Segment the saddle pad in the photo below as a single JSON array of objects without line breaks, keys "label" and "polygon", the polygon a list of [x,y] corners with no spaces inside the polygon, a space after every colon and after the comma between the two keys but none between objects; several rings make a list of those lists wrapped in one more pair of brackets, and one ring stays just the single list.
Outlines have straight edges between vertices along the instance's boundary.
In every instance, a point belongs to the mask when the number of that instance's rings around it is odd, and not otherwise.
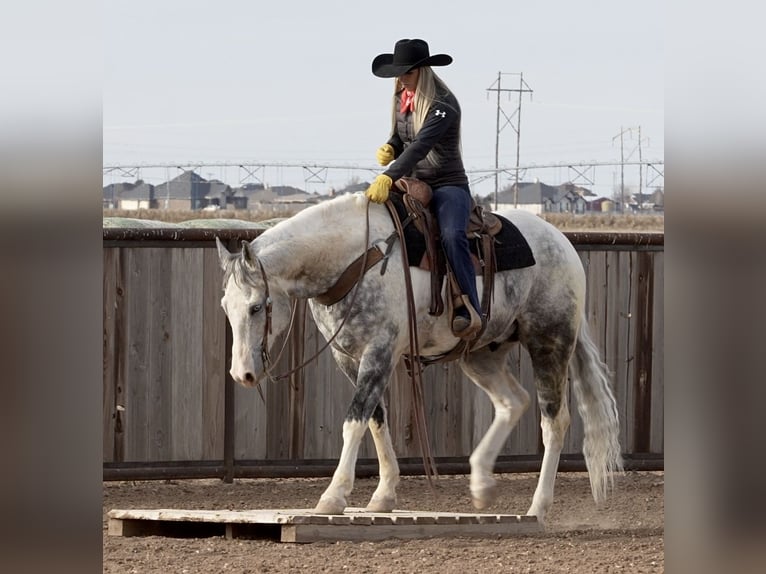
[{"label": "saddle pad", "polygon": [[[494,237],[497,267],[497,271],[502,271],[527,267],[534,265],[535,260],[527,241],[515,225],[505,218],[496,214],[502,222],[502,230]],[[404,227],[407,256],[411,266],[417,267],[426,252],[426,245],[424,237],[413,223]],[[399,193],[391,193],[389,197],[392,201],[401,220],[404,221],[407,217],[407,211]],[[478,256],[478,248],[479,240],[469,240],[470,252]]]}]

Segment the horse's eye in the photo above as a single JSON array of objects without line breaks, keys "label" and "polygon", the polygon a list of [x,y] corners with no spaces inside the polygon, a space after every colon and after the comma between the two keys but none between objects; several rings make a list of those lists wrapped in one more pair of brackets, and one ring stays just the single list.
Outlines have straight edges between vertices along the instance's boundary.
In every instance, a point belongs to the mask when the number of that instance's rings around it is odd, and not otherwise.
[{"label": "horse's eye", "polygon": [[249,311],[249,315],[252,316],[254,315],[261,310],[262,306],[259,304],[254,304],[250,306]]}]

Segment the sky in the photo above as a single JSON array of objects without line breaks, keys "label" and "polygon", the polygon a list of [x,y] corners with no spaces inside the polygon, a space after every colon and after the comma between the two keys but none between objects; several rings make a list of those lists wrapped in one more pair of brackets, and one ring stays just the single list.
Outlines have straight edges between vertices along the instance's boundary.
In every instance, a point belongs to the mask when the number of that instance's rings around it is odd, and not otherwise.
[{"label": "sky", "polygon": [[[521,97],[519,164],[525,166],[621,161],[620,133],[626,160],[643,160],[664,162],[664,37],[662,4],[658,1],[459,1],[392,3],[351,3],[346,0],[259,2],[236,0],[136,0],[128,2],[109,1],[104,4],[103,156],[104,166],[188,163],[277,163],[283,166],[257,170],[254,179],[238,167],[197,169],[203,177],[221,179],[234,186],[250,180],[273,185],[290,185],[322,193],[355,179],[368,180],[374,176],[375,150],[389,138],[392,81],[373,76],[369,67],[376,54],[389,53],[400,38],[423,38],[429,43],[431,53],[448,53],[455,59],[450,66],[435,69],[456,95],[462,107],[462,149],[473,192],[483,196],[495,190],[494,176],[480,180],[481,172],[495,167],[497,123],[497,80],[501,71],[501,88],[517,88],[520,74],[532,92]],[[573,181],[609,197],[620,182],[620,165],[573,171],[565,166],[551,169],[526,169],[519,178],[553,184]],[[515,167],[518,94],[500,94],[499,166]],[[369,169],[332,168],[314,178],[307,170],[287,166],[301,163],[364,167]],[[139,175],[153,184],[181,173],[175,168],[144,170]],[[626,186],[639,186],[639,168],[627,165],[624,172]],[[642,185],[663,186],[656,169],[642,172]],[[500,188],[514,181],[513,170],[500,174]],[[104,176],[104,184],[129,179],[112,173]]]}]

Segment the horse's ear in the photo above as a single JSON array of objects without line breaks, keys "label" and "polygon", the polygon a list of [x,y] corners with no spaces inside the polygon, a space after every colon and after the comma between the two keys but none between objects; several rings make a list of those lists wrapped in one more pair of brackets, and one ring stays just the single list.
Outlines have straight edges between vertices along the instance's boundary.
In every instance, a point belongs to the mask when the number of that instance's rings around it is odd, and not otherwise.
[{"label": "horse's ear", "polygon": [[215,238],[219,259],[220,265],[225,271],[228,262],[232,260],[235,256],[227,250],[227,249],[217,236]]},{"label": "horse's ear", "polygon": [[255,266],[255,256],[252,251],[250,242],[243,240],[242,243],[242,255],[246,264],[254,269]]}]

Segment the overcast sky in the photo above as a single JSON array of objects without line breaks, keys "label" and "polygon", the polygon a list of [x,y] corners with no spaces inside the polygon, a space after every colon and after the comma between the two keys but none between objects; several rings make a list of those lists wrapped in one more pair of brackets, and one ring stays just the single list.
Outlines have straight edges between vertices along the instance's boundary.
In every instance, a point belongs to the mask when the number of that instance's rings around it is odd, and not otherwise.
[{"label": "overcast sky", "polygon": [[[502,88],[517,88],[520,72],[534,94],[522,96],[520,165],[620,161],[619,133],[625,129],[624,153],[637,161],[640,125],[642,157],[653,162],[664,160],[664,60],[662,4],[658,1],[534,1],[350,2],[343,0],[259,2],[239,0],[107,1],[104,18],[103,148],[105,165],[187,162],[302,162],[373,166],[375,149],[389,138],[391,81],[373,76],[369,67],[376,54],[391,52],[397,39],[419,37],[428,41],[432,53],[449,53],[455,60],[449,67],[435,69],[458,97],[463,111],[462,144],[467,170],[494,168],[497,105],[496,94],[488,92],[502,71]],[[320,192],[356,177],[369,180],[373,173],[342,169],[320,174],[325,183],[305,181],[306,171],[283,167],[258,171],[257,178],[271,185],[292,185]],[[538,177],[550,185],[577,179],[600,195],[610,195],[619,181],[620,167],[600,168],[583,173],[592,185],[565,167],[552,170],[528,170],[522,179]],[[500,132],[500,166],[515,166],[516,134],[509,124]],[[201,168],[200,176],[220,178],[235,186],[246,178],[240,169]],[[141,177],[155,184],[180,172],[142,170]],[[511,117],[518,104],[518,95],[501,95],[502,112]],[[473,184],[473,192],[483,195],[494,191],[494,178]],[[625,171],[627,184],[638,185],[637,167]],[[502,174],[501,187],[513,181],[513,174]],[[654,177],[654,171],[644,174],[644,186]],[[104,183],[126,179],[108,175]]]}]

